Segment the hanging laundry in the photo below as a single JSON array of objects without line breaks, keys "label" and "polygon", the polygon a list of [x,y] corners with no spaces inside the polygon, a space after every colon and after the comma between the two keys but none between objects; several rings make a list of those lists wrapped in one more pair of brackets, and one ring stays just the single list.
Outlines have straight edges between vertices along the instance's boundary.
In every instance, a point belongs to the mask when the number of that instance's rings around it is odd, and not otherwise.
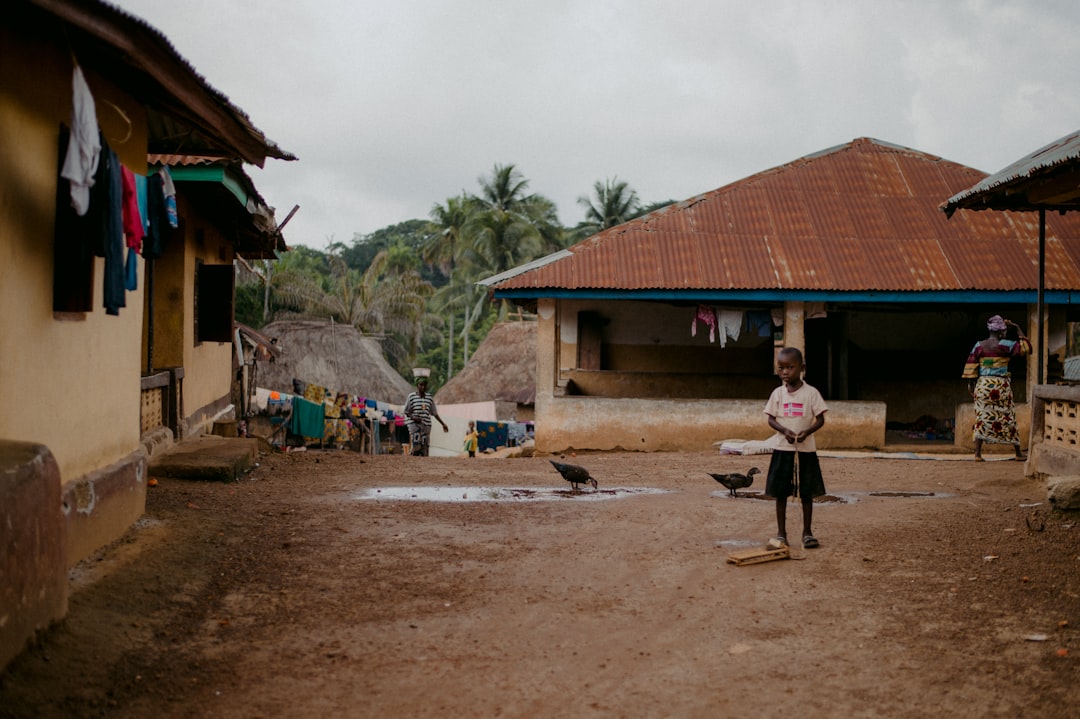
[{"label": "hanging laundry", "polygon": [[73,89],[70,139],[60,176],[70,181],[71,204],[78,216],[86,215],[90,202],[90,189],[94,184],[100,158],[101,146],[94,99],[86,82],[80,66],[76,65],[73,72]]},{"label": "hanging laundry", "polygon": [[65,124],[60,126],[56,169],[57,175],[55,201],[53,307],[60,311],[83,312],[92,311],[94,272],[94,257],[99,246],[103,247],[101,240],[103,204],[100,197],[107,183],[102,177],[100,166],[95,176],[95,184],[90,190],[89,208],[84,216],[79,216],[71,202],[71,182],[60,175],[69,144],[70,133]]},{"label": "hanging laundry", "polygon": [[103,304],[108,315],[119,315],[119,309],[125,306],[124,232],[121,206],[123,193],[123,186],[121,164],[118,157],[106,143],[102,140],[102,151],[99,163],[104,169],[104,191],[101,195],[102,199],[102,250],[105,260],[103,284]]},{"label": "hanging laundry", "polygon": [[705,305],[698,305],[691,327],[691,337],[696,336],[697,324],[699,321],[705,323],[709,328],[709,339],[710,343],[715,342],[716,338],[717,320],[715,309],[713,307]]},{"label": "hanging laundry", "polygon": [[512,422],[507,424],[507,438],[509,446],[520,446],[527,438],[527,425],[523,422]]},{"label": "hanging laundry", "polygon": [[145,259],[155,259],[161,257],[171,233],[171,226],[166,206],[166,200],[164,192],[164,185],[161,170],[150,174],[147,180],[147,233],[142,250],[142,254]]},{"label": "hanging laundry", "polygon": [[271,394],[271,390],[264,388],[256,387],[253,395],[251,399],[251,410],[257,413],[260,412],[265,412],[267,409]]},{"label": "hanging laundry", "polygon": [[122,198],[123,228],[126,246],[137,251],[141,249],[143,239],[145,235],[145,231],[139,208],[135,176],[133,172],[125,166],[121,165],[122,185]]},{"label": "hanging laundry", "polygon": [[717,330],[720,340],[720,347],[726,347],[727,338],[737,341],[740,335],[744,317],[743,311],[721,310],[716,311],[717,325]]},{"label": "hanging laundry", "polygon": [[479,451],[492,450],[507,446],[508,438],[508,431],[506,423],[502,422],[479,421],[478,419],[476,426],[478,433],[478,447]]},{"label": "hanging laundry", "polygon": [[137,275],[138,255],[135,249],[129,247],[127,251],[127,256],[125,264],[125,275],[124,286],[126,291],[135,291],[138,287]]},{"label": "hanging laundry", "polygon": [[139,209],[135,174],[125,166],[121,165],[122,187],[122,218],[127,255],[124,286],[127,291],[135,291],[137,287],[137,274],[138,252],[142,245],[142,241],[145,234],[143,221]]},{"label": "hanging laundry", "polygon": [[769,337],[772,333],[771,323],[773,319],[768,311],[751,311],[746,313],[747,326],[748,332],[755,334],[759,337]]},{"label": "hanging laundry", "polygon": [[312,402],[302,397],[293,397],[292,410],[289,420],[289,431],[302,437],[306,442],[318,441],[323,437],[324,425],[323,404]]}]

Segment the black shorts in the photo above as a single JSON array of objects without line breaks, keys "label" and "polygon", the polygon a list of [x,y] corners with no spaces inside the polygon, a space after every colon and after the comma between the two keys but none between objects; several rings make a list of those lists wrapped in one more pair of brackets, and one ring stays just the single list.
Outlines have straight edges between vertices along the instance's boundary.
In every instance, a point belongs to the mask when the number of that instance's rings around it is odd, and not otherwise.
[{"label": "black shorts", "polygon": [[771,497],[785,497],[794,495],[794,480],[796,465],[796,455],[798,459],[798,493],[801,499],[809,499],[822,496],[826,494],[818,457],[816,452],[773,451],[766,482],[765,495]]}]

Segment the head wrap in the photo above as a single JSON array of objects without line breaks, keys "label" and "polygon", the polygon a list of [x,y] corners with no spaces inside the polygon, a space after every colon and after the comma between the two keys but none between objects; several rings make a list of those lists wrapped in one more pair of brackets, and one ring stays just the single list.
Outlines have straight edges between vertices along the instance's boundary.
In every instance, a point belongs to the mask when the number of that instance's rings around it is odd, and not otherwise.
[{"label": "head wrap", "polygon": [[987,328],[991,331],[1005,331],[1007,327],[1005,320],[999,315],[993,315],[987,322]]}]

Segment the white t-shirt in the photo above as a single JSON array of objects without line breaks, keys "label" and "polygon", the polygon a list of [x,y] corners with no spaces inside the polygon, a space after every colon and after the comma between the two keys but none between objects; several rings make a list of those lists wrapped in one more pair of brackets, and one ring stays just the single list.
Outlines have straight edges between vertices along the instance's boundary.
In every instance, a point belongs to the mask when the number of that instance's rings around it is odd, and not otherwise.
[{"label": "white t-shirt", "polygon": [[[789,392],[786,385],[779,386],[772,392],[765,409],[765,413],[774,417],[781,425],[798,433],[812,426],[815,417],[827,411],[828,407],[817,389],[804,382],[795,392]],[[816,452],[816,445],[813,433],[798,444],[789,443],[782,433],[778,432],[768,441],[774,451],[789,451]]]}]

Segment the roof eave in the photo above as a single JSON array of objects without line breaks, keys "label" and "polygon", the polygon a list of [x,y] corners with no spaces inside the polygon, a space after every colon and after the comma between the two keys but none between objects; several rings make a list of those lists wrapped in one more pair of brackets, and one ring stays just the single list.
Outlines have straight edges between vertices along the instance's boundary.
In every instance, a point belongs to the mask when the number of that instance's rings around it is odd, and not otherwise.
[{"label": "roof eave", "polygon": [[235,211],[237,217],[242,217],[243,221],[238,231],[234,246],[238,254],[249,259],[276,259],[277,253],[288,250],[281,231],[276,221],[273,209],[267,206],[255,188],[252,180],[236,162],[175,166],[170,169],[174,181],[181,183],[190,182],[211,183],[236,200],[239,206]]},{"label": "roof eave", "polygon": [[1080,130],[1058,139],[985,178],[980,182],[948,199],[940,207],[950,218],[957,209],[1015,211],[1055,210],[1061,212],[1080,209]]},{"label": "roof eave", "polygon": [[[101,62],[115,70],[114,79],[148,107],[181,121],[214,142],[201,149],[203,154],[217,153],[224,157],[234,157],[262,168],[267,157],[295,161],[295,156],[278,147],[253,126],[244,113],[210,85],[179,54],[159,31],[143,21],[99,0],[22,0],[57,18],[69,27],[68,39],[78,56],[85,57],[85,62]],[[101,53],[102,47],[113,51],[106,57]]]},{"label": "roof eave", "polygon": [[[719,303],[728,302],[754,302],[769,303],[789,301],[866,303],[963,304],[999,303],[1032,304],[1036,302],[1037,290],[1033,288],[1008,290],[1000,289],[926,290],[814,290],[792,289],[743,289],[721,290],[710,289],[676,290],[655,289],[627,290],[600,288],[578,289],[546,288],[495,290],[494,297],[519,303],[541,299],[577,299],[599,301],[635,300],[639,301]],[[1080,289],[1050,289],[1045,291],[1046,302],[1053,304],[1080,304]]]},{"label": "roof eave", "polygon": [[534,270],[573,255],[571,251],[563,249],[532,261],[503,272],[475,282],[478,285],[484,286],[489,288],[526,272]]}]

